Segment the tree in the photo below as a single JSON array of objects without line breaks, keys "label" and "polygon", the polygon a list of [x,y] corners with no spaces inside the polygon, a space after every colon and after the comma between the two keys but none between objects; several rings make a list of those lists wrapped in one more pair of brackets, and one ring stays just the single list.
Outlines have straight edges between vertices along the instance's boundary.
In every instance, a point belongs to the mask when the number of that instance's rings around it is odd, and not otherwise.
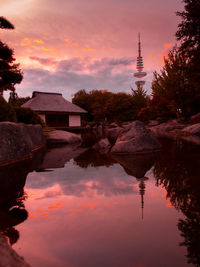
[{"label": "tree", "polygon": [[9,48],[6,44],[0,41],[0,94],[3,95],[3,92],[7,90],[13,91],[14,93],[15,89],[15,85],[20,83],[22,81],[23,77],[21,70],[19,68],[19,64],[14,64],[15,59],[13,55],[14,54],[13,50]]},{"label": "tree", "polygon": [[0,28],[3,29],[14,29],[14,25],[11,23],[5,18],[1,16],[0,17]]},{"label": "tree", "polygon": [[111,121],[127,121],[132,120],[136,118],[136,113],[133,99],[132,95],[124,93],[112,93],[105,90],[93,90],[88,93],[84,90],[81,90],[75,94],[72,100],[74,104],[78,105],[88,111],[88,120],[95,122],[102,122],[106,120]]},{"label": "tree", "polygon": [[169,52],[168,57],[164,59],[164,66],[159,75],[158,71],[154,73],[154,78],[152,84],[153,97],[161,97],[173,102],[176,111],[181,110],[184,117],[188,117],[200,111],[200,87],[199,83],[200,79],[200,66],[199,62],[200,54],[200,1],[194,0],[182,0],[185,4],[185,11],[176,13],[183,19],[179,25],[176,34],[177,41],[181,41],[180,47],[175,47]]},{"label": "tree", "polygon": [[172,108],[176,111],[181,110],[183,116],[187,117],[200,111],[200,94],[199,85],[196,79],[196,72],[191,70],[191,65],[189,62],[190,60],[186,54],[181,53],[177,47],[174,47],[169,53],[167,58],[164,59],[164,66],[160,73],[154,71],[154,76],[152,84],[152,93],[153,97],[159,97],[164,98],[170,101],[173,101],[174,107]]},{"label": "tree", "polygon": [[16,93],[14,92],[12,93],[11,93],[9,98],[8,103],[12,105],[12,106],[19,107],[23,105],[25,103],[31,99],[30,97],[18,97]]},{"label": "tree", "polygon": [[107,111],[107,116],[109,121],[120,121],[118,122],[130,121],[136,119],[136,113],[132,96],[129,94],[124,93],[120,92],[121,93],[112,94],[108,102]]},{"label": "tree", "polygon": [[200,1],[196,0],[182,0],[185,4],[185,10],[182,12],[177,12],[176,14],[182,18],[181,22],[178,26],[178,31],[177,29],[176,36],[177,40],[181,41],[181,43],[180,50],[183,52],[187,52],[188,56],[189,54],[190,56],[192,51],[200,49]]},{"label": "tree", "polygon": [[146,107],[150,99],[151,98],[147,95],[147,91],[146,91],[142,88],[143,87],[139,85],[135,91],[133,88],[131,88],[132,92],[132,97],[134,105],[135,113],[138,114],[138,113],[142,108]]}]

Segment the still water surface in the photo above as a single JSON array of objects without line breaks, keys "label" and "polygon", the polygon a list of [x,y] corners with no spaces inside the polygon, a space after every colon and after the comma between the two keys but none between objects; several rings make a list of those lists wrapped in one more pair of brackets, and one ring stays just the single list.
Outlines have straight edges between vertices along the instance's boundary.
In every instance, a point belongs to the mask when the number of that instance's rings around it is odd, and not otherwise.
[{"label": "still water surface", "polygon": [[172,144],[167,143],[160,154],[137,156],[123,156],[119,157],[104,156],[92,151],[75,151],[71,154],[68,148],[57,148],[47,151],[41,163],[36,164],[35,170],[23,174],[25,185],[23,190],[23,183],[19,186],[17,202],[10,204],[29,214],[21,216],[21,220],[9,224],[0,230],[8,239],[18,253],[24,256],[25,260],[34,267],[46,266],[71,267],[110,267],[114,266],[137,267],[168,267],[200,266],[199,255],[200,248],[199,217],[200,213],[199,194],[200,155],[198,147],[191,149],[191,147]]}]

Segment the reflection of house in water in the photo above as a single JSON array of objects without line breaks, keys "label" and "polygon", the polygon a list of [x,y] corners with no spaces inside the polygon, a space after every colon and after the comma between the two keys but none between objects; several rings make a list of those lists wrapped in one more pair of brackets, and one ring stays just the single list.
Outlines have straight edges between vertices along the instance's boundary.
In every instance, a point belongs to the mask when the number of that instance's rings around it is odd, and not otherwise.
[{"label": "reflection of house in water", "polygon": [[56,128],[76,128],[81,126],[81,120],[83,115],[88,112],[83,109],[76,105],[75,105],[63,98],[62,94],[58,93],[54,93],[38,92],[34,91],[32,97],[29,101],[22,105],[22,106],[26,108],[30,108],[38,113],[39,115],[45,123],[49,126]]}]

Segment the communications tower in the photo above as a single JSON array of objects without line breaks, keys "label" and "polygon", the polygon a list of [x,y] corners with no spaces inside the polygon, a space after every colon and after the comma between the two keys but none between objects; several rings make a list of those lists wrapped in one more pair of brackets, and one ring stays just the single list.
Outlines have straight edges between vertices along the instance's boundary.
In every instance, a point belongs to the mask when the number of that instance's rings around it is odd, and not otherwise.
[{"label": "communications tower", "polygon": [[144,77],[148,74],[145,72],[143,72],[143,67],[144,69],[143,62],[143,57],[141,55],[141,47],[140,36],[140,32],[138,35],[138,52],[137,63],[136,67],[137,71],[138,72],[134,73],[134,77],[138,78],[138,79],[135,83],[137,87],[138,88],[142,88],[144,86],[145,82],[146,81],[140,79]]}]

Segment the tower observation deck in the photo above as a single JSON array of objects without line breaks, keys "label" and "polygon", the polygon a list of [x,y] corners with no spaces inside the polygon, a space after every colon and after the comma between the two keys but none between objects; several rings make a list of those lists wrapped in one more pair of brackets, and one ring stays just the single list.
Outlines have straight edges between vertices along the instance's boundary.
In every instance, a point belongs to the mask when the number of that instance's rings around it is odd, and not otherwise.
[{"label": "tower observation deck", "polygon": [[[140,32],[138,35],[138,54],[136,66],[137,71],[138,72],[134,73],[134,77],[138,78],[139,79],[140,79],[146,76],[148,74],[145,72],[143,72],[143,67],[144,69],[143,62],[143,57],[141,55],[141,47],[140,36]],[[143,87],[143,86],[145,83],[145,81],[139,80],[138,80],[134,83],[138,86],[136,87]]]}]

